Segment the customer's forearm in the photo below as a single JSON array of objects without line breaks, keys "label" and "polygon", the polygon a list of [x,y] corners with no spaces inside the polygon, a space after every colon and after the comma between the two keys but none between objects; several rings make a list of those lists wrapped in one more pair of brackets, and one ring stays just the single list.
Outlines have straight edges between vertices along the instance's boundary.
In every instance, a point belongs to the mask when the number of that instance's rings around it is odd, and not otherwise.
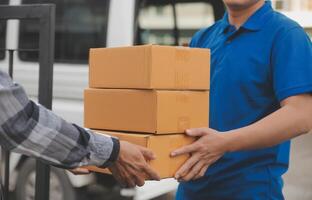
[{"label": "customer's forearm", "polygon": [[273,146],[308,132],[312,129],[312,100],[311,102],[312,97],[306,98],[302,101],[295,103],[290,102],[277,111],[268,116],[261,120],[249,126],[239,129],[230,131],[226,133],[229,143],[229,151],[232,152],[234,151],[249,150],[264,148]]},{"label": "customer's forearm", "polygon": [[107,166],[113,161],[117,159],[119,148],[119,141],[108,136],[102,136],[67,122],[50,111],[43,107],[29,100],[25,92],[21,86],[13,83],[7,74],[0,71],[0,145],[9,150],[41,159],[51,164],[65,168],[72,168],[86,165]]}]

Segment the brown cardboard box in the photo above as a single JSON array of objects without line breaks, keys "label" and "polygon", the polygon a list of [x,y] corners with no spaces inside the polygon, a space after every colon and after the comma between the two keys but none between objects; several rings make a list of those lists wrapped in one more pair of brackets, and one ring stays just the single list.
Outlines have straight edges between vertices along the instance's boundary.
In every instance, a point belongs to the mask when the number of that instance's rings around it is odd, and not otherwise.
[{"label": "brown cardboard box", "polygon": [[142,90],[120,89],[85,89],[84,110],[84,117],[85,127],[104,130],[124,131],[141,132],[159,134],[168,134],[183,133],[187,128],[208,127],[208,106],[209,96],[207,91],[167,91],[163,90],[159,91],[155,90]]},{"label": "brown cardboard box", "polygon": [[[169,178],[173,177],[175,173],[189,157],[188,155],[184,155],[180,156],[174,158],[170,157],[170,153],[174,150],[185,145],[193,143],[195,139],[184,135],[185,134],[165,135],[138,134],[123,133],[113,132],[106,132],[96,131],[99,133],[104,133],[120,139],[120,140],[124,140],[129,142],[135,144],[145,147],[153,151],[156,156],[156,160],[150,161],[149,163],[152,168],[157,172],[158,172],[161,178]],[[88,169],[92,171],[103,173],[111,173],[107,169],[103,169],[92,166],[89,166]]]},{"label": "brown cardboard box", "polygon": [[127,47],[111,48],[96,48],[90,50],[89,63],[90,68],[89,73],[89,86],[92,88],[123,88],[146,89],[173,89],[204,90],[209,89],[210,73],[210,50],[206,49],[199,49],[184,47],[173,47],[153,45],[146,45],[142,46]]}]

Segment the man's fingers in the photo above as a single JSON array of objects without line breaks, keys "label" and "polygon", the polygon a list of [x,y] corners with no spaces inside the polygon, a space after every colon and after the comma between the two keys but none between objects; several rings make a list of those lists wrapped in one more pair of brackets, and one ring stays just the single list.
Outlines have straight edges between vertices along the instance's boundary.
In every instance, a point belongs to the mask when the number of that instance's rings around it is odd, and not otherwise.
[{"label": "man's fingers", "polygon": [[210,132],[213,132],[213,129],[207,128],[191,128],[193,129],[188,129],[185,131],[188,136],[195,137],[200,137],[205,135]]},{"label": "man's fingers", "polygon": [[155,180],[159,181],[160,180],[160,176],[147,164],[145,164],[143,168],[143,170],[147,176],[147,179],[151,180]]},{"label": "man's fingers", "polygon": [[188,154],[193,152],[197,150],[198,146],[197,148],[197,144],[195,141],[195,143],[188,145],[185,146],[175,150],[172,153],[171,151],[171,156],[173,157],[185,154]]},{"label": "man's fingers", "polygon": [[204,176],[209,166],[210,165],[205,165],[201,170],[199,174],[195,177],[192,179],[195,180],[201,178]]},{"label": "man's fingers", "polygon": [[198,161],[198,159],[199,159],[197,155],[193,155],[192,157],[187,160],[177,172],[176,171],[175,177],[177,180],[184,176]]},{"label": "man's fingers", "polygon": [[140,151],[144,157],[146,161],[148,161],[156,159],[156,157],[152,151],[146,148],[139,146],[137,146]]},{"label": "man's fingers", "polygon": [[189,181],[191,180],[199,174],[201,170],[205,165],[205,163],[201,161],[200,161],[196,163],[188,173],[184,176],[180,178],[180,180],[185,181]]},{"label": "man's fingers", "polygon": [[185,131],[188,136],[197,137],[203,136],[204,134],[204,128],[195,128],[191,129],[188,129]]}]

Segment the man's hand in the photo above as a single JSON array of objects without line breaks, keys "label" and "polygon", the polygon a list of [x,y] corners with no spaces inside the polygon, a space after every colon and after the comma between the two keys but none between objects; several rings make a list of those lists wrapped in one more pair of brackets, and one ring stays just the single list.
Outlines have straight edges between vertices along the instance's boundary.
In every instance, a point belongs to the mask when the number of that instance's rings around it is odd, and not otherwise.
[{"label": "man's hand", "polygon": [[160,180],[159,175],[155,172],[150,167],[147,163],[147,161],[155,159],[153,152],[143,147],[137,146],[139,145],[134,145],[124,141],[120,141],[120,151],[119,156],[116,162],[109,168],[113,175],[120,184],[126,187],[135,187],[136,185],[140,186],[144,185],[146,179],[151,180]]},{"label": "man's hand", "polygon": [[208,128],[197,128],[195,129],[190,129],[186,131],[186,134],[193,137],[199,137],[197,141],[192,144],[185,146],[172,152],[171,155],[173,157],[178,156],[184,154],[191,154],[191,156],[177,172],[176,171],[175,178],[179,181],[188,181],[197,179],[203,177],[207,169],[211,165],[215,162],[226,153],[227,144],[227,140],[224,135],[219,133],[215,130]]}]

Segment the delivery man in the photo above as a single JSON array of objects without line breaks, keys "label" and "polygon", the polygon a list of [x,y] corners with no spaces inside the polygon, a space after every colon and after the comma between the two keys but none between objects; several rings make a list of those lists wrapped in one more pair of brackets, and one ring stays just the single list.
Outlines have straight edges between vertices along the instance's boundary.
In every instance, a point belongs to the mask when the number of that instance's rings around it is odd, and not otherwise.
[{"label": "delivery man", "polygon": [[[109,167],[116,179],[123,185],[128,187],[143,186],[145,179],[152,179],[159,180],[159,176],[148,166],[146,160],[154,159],[154,155],[150,150],[104,135],[96,134],[91,131],[69,123],[57,116],[52,112],[39,105],[29,100],[25,92],[21,86],[13,82],[6,73],[0,71],[0,145],[5,149],[37,158],[54,165],[58,167],[70,169],[88,165],[93,165],[101,167]],[[74,172],[85,172],[80,169]]]},{"label": "delivery man", "polygon": [[197,32],[190,43],[191,47],[207,48],[211,49],[212,56],[211,65],[210,128],[199,128],[186,131],[188,135],[199,138],[195,143],[172,152],[172,156],[191,153],[190,159],[179,169],[175,176],[181,182],[177,194],[177,200],[243,200],[284,199],[282,192],[283,183],[282,176],[287,170],[289,163],[290,139],[312,130],[312,45],[308,36],[298,24],[272,9],[271,3],[263,0],[224,0],[227,10],[224,18],[210,27]]}]

